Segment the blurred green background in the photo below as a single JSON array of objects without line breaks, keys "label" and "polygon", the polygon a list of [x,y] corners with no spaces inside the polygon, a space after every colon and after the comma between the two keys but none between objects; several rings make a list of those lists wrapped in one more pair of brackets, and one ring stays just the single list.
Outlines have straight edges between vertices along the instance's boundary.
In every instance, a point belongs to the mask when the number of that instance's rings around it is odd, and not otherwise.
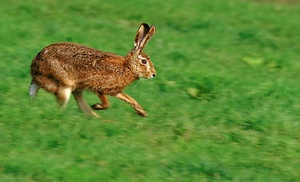
[{"label": "blurred green background", "polygon": [[[300,1],[200,0],[187,0],[161,1],[157,0],[141,1],[132,0],[124,1],[75,0],[71,1],[46,0],[40,1],[14,1],[2,0],[0,8],[0,175],[0,181],[253,181],[299,181],[300,123],[300,79],[299,75],[300,65]],[[132,49],[134,37],[138,26],[144,22],[156,25],[157,31],[145,49],[157,68],[157,77],[130,85],[123,91],[138,101],[150,115],[146,118],[138,117],[129,105],[110,96],[112,106],[106,111],[97,111],[101,118],[89,118],[80,112],[72,97],[65,111],[60,110],[53,95],[41,90],[36,100],[32,101],[27,93],[30,82],[30,65],[33,58],[42,48],[51,43],[67,41],[79,43],[102,50],[125,55]],[[99,101],[93,93],[85,92],[85,97],[90,105]]]}]

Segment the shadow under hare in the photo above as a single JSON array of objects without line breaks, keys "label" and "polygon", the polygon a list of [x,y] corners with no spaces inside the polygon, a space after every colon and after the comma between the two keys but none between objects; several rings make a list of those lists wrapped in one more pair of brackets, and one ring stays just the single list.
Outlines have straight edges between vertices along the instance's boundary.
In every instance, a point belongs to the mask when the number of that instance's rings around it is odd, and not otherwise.
[{"label": "shadow under hare", "polygon": [[[113,96],[122,100],[130,104],[140,116],[147,116],[146,112],[134,99],[122,92],[125,87],[141,77],[149,79],[156,76],[156,71],[149,57],[143,50],[144,47],[154,34],[156,30],[155,26],[150,26],[144,23],[140,26],[136,34],[134,42],[134,47],[126,56],[122,56],[107,52],[103,52],[80,44],[63,42],[49,45],[39,52],[33,60],[31,66],[31,71],[32,81],[29,90],[29,94],[33,99],[37,94],[40,87],[49,92],[53,93],[62,107],[66,107],[72,92],[80,109],[88,115],[97,117],[98,115],[91,110],[101,110],[109,107],[109,103],[107,95]],[[84,101],[82,92],[86,90],[96,93],[101,102],[90,106]]]}]

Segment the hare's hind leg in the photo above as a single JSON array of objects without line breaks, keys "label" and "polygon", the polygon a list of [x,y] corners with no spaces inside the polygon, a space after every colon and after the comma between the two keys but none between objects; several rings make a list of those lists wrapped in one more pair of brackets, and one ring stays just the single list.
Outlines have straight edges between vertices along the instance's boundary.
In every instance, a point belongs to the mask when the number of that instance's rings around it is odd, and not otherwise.
[{"label": "hare's hind leg", "polygon": [[62,107],[63,108],[65,108],[69,100],[72,90],[70,87],[59,87],[56,93],[55,94],[59,103]]},{"label": "hare's hind leg", "polygon": [[101,100],[101,104],[99,103],[95,104],[91,106],[94,110],[103,110],[108,108],[109,106],[109,101],[106,95],[104,95],[99,92],[96,93],[100,100]]},{"label": "hare's hind leg", "polygon": [[98,115],[92,111],[92,110],[88,105],[83,98],[83,96],[82,91],[76,91],[74,92],[73,93],[73,94],[75,98],[80,109],[86,114],[90,116],[98,117]]},{"label": "hare's hind leg", "polygon": [[65,108],[69,100],[72,90],[72,86],[68,86],[68,85],[63,83],[59,83],[58,81],[53,80],[53,79],[46,76],[34,76],[34,79],[31,84],[30,87],[29,91],[31,96],[35,96],[39,88],[40,87],[51,93],[52,93],[56,96],[57,100],[62,107]]},{"label": "hare's hind leg", "polygon": [[124,93],[121,92],[121,93],[116,94],[115,97],[120,99],[128,103],[136,110],[137,114],[141,115],[142,116],[147,116],[147,114],[145,110],[132,98],[128,95]]}]

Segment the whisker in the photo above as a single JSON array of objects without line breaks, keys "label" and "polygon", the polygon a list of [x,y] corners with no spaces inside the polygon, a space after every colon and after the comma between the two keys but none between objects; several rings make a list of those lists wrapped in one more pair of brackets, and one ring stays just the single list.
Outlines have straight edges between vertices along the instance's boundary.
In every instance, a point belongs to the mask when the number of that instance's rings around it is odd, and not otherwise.
[{"label": "whisker", "polygon": [[140,78],[136,83],[134,86],[136,87],[143,79],[144,81],[144,78]]}]

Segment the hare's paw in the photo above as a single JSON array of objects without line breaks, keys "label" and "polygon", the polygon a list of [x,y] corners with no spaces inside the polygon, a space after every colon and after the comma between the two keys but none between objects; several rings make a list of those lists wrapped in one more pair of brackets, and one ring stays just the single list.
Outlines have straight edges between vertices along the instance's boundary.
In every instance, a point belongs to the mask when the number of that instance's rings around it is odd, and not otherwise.
[{"label": "hare's paw", "polygon": [[139,109],[135,111],[137,112],[136,113],[141,116],[146,117],[148,115],[146,111]]},{"label": "hare's paw", "polygon": [[103,110],[108,108],[108,106],[103,104],[98,103],[96,104],[95,104],[91,106],[93,110]]}]

